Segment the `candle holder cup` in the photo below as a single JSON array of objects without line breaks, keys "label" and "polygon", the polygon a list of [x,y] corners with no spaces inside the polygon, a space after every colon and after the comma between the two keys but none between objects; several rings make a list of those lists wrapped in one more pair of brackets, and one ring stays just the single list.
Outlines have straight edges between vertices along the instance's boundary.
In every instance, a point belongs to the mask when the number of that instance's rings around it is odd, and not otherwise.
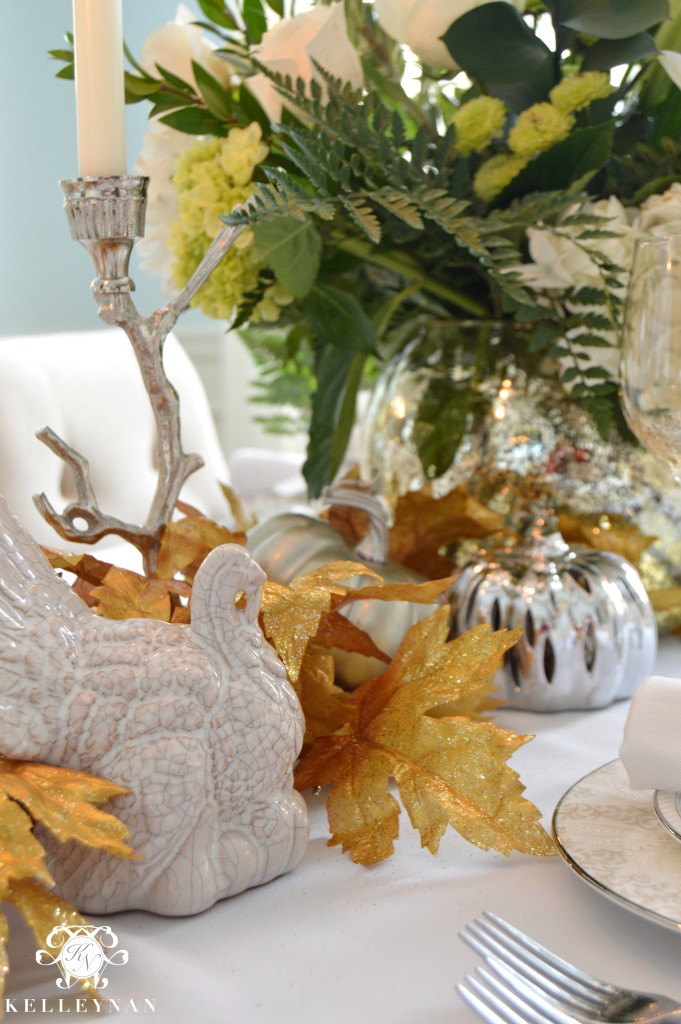
[{"label": "candle holder cup", "polygon": [[99,305],[104,296],[131,292],[136,288],[128,273],[129,261],[135,241],[144,235],[148,178],[140,176],[65,179],[60,183],[64,196],[64,206],[73,239],[84,245],[91,255],[97,274],[92,284],[92,291]]}]

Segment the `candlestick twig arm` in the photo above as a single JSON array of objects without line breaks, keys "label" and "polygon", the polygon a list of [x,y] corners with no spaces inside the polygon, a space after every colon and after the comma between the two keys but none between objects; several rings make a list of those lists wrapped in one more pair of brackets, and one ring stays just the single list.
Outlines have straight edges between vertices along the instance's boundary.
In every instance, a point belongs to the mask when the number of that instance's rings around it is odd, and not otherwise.
[{"label": "candlestick twig arm", "polygon": [[176,317],[188,306],[197,292],[232,246],[244,229],[245,225],[234,226],[228,225],[223,225],[207,250],[201,262],[190,279],[178,295],[165,308],[173,311]]},{"label": "candlestick twig arm", "polygon": [[[34,503],[43,517],[66,539],[88,543],[93,543],[112,533],[122,537],[140,550],[144,556],[149,546],[148,531],[101,512],[91,482],[88,460],[63,440],[50,427],[44,427],[35,435],[68,465],[73,473],[78,500],[68,505],[62,514],[58,514],[44,493],[34,496]],[[79,521],[87,525],[80,526]]]}]

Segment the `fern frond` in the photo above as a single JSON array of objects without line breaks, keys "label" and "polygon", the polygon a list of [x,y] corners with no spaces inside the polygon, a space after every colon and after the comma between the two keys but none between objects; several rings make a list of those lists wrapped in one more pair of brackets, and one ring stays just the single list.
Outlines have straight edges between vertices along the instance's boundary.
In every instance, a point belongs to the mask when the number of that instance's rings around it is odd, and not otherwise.
[{"label": "fern frond", "polygon": [[349,213],[352,219],[357,225],[367,236],[372,243],[376,245],[380,242],[382,234],[380,223],[371,209],[367,204],[366,198],[362,196],[357,197],[353,196],[341,196],[341,203]]},{"label": "fern frond", "polygon": [[389,213],[402,221],[415,230],[423,230],[424,223],[417,204],[408,194],[392,189],[386,188],[372,192],[369,197],[373,201],[382,207]]}]

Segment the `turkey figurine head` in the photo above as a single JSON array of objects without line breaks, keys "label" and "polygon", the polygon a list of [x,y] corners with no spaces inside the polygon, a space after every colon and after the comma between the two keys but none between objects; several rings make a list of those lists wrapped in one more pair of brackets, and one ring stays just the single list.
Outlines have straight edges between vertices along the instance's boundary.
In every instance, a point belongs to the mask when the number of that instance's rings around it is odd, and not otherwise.
[{"label": "turkey figurine head", "polygon": [[283,666],[257,625],[264,573],[244,548],[232,544],[215,549],[205,560],[194,579],[191,626],[140,619],[112,621],[97,617],[50,567],[42,553],[0,497],[0,753],[10,757],[42,761],[98,775],[129,790],[106,807],[127,825],[138,860],[122,860],[71,842],[59,844],[43,830],[40,837],[59,892],[85,913],[99,914],[136,908],[171,915],[196,914],[220,899],[270,880],[293,867],[303,854],[308,836],[307,809],[293,788],[292,769],[303,739],[304,718]]}]

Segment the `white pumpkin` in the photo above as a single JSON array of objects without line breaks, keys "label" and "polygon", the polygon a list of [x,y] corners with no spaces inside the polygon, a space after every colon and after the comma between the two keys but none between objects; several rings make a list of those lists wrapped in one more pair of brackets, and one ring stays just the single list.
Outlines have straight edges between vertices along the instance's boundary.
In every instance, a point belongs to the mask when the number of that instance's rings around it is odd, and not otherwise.
[{"label": "white pumpkin", "polygon": [[[373,494],[343,485],[325,491],[325,498],[330,503],[361,508],[370,515],[370,531],[366,538],[354,549],[347,545],[339,534],[324,521],[302,511],[276,515],[255,526],[248,534],[248,548],[269,578],[287,585],[294,577],[327,563],[342,560],[359,561],[376,571],[386,583],[421,583],[425,578],[406,567],[386,561],[388,515],[382,503]],[[433,606],[404,602],[365,600],[351,603],[341,611],[353,624],[366,631],[378,647],[391,657],[395,654],[407,629],[433,610]],[[352,690],[385,670],[385,663],[361,654],[333,649],[336,672],[336,681]],[[359,587],[376,582],[370,576],[360,576],[347,581],[348,585]]]}]

